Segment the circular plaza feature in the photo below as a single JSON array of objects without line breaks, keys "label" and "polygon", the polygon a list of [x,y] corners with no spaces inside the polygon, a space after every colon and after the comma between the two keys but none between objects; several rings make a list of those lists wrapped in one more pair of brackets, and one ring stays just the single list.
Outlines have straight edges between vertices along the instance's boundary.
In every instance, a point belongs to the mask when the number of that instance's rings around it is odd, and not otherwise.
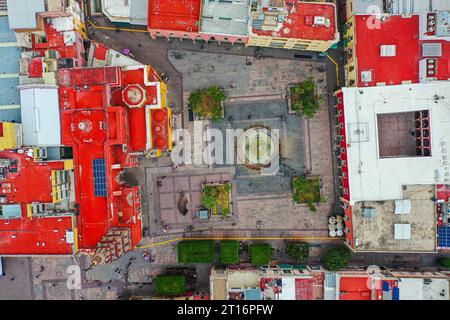
[{"label": "circular plaza feature", "polygon": [[278,142],[274,138],[270,129],[265,127],[258,126],[248,129],[238,137],[237,152],[238,160],[243,164],[252,169],[259,169],[269,167],[277,154],[276,149]]}]

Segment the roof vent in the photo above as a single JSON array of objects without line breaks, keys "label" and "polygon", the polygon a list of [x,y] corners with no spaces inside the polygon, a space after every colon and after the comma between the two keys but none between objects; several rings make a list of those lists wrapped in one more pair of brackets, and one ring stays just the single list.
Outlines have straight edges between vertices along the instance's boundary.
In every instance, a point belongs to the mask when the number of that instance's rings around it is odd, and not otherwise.
[{"label": "roof vent", "polygon": [[442,44],[440,43],[423,43],[422,46],[422,53],[423,57],[441,57],[442,55]]},{"label": "roof vent", "polygon": [[381,45],[380,50],[380,56],[385,57],[392,57],[396,56],[396,45]]},{"label": "roof vent", "polygon": [[361,81],[364,82],[371,82],[372,80],[372,71],[370,70],[364,70],[366,71],[361,71]]},{"label": "roof vent", "polygon": [[394,224],[394,239],[399,240],[407,240],[411,239],[411,225],[409,224]]},{"label": "roof vent", "polygon": [[395,214],[410,214],[411,210],[412,207],[411,202],[409,199],[406,199],[402,200],[395,200]]},{"label": "roof vent", "polygon": [[366,218],[371,218],[375,217],[377,213],[376,214],[376,209],[374,208],[364,208],[363,211],[363,217]]}]

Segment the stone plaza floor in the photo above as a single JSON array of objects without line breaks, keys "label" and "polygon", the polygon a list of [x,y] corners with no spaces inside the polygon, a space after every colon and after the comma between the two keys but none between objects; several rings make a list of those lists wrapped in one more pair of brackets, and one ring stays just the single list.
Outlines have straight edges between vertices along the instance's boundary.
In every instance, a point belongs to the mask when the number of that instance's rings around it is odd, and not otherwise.
[{"label": "stone plaza floor", "polygon": [[[304,174],[305,169],[304,162],[304,144],[302,122],[299,116],[295,114],[289,113],[286,102],[282,100],[276,100],[274,101],[259,101],[242,103],[230,104],[225,105],[225,118],[217,122],[212,122],[212,127],[220,130],[225,137],[227,129],[240,129],[245,130],[252,127],[261,126],[274,130],[278,130],[279,144],[279,157],[277,158],[279,170],[272,175],[263,175],[260,170],[254,170],[249,168],[243,164],[228,164],[223,166],[234,166],[236,170],[235,176],[238,194],[240,195],[285,192],[291,191],[291,180],[293,176]],[[227,144],[231,143],[227,140]],[[234,158],[236,161],[236,153]],[[226,152],[225,147],[223,152]]]}]

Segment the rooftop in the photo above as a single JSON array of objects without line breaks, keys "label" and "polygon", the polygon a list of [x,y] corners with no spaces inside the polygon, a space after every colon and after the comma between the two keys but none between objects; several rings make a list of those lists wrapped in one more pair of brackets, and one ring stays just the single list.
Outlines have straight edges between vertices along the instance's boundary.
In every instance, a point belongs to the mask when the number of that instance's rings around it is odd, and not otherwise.
[{"label": "rooftop", "polygon": [[[130,195],[133,200],[133,191],[121,186],[120,181],[121,167],[129,166],[132,160],[122,148],[121,144],[127,144],[127,119],[124,107],[112,107],[107,98],[111,94],[108,87],[121,85],[121,69],[111,67],[106,68],[64,69],[58,72],[63,145],[73,146],[75,170],[76,201],[81,207],[78,223],[80,248],[93,249],[112,226],[126,226],[132,228],[132,243],[134,247],[141,238],[140,219],[137,219],[132,202],[125,200]],[[120,191],[120,196],[113,196],[114,191]],[[119,166],[115,170],[112,166]],[[125,201],[122,205],[123,197]],[[145,135],[145,126],[143,130]]]},{"label": "rooftop", "polygon": [[45,0],[7,0],[7,6],[9,21],[9,25],[11,29],[32,29],[37,28],[37,13],[45,12]]},{"label": "rooftop", "polygon": [[338,274],[340,275],[337,275],[339,287],[339,300],[372,300],[372,289],[368,287],[369,276],[347,276]]},{"label": "rooftop", "polygon": [[[434,83],[362,88],[343,88],[343,98],[347,149],[346,153],[348,170],[350,200],[351,204],[361,201],[381,201],[402,199],[403,195],[402,185],[410,185],[448,183],[449,179],[448,164],[446,158],[447,149],[450,144],[450,82],[435,82]],[[420,117],[427,116],[404,124],[403,131],[416,135],[416,142],[421,144],[416,150],[423,156],[402,156],[380,157],[380,129],[377,122],[377,117],[401,113],[403,112],[415,112]],[[386,137],[385,145],[394,147],[398,145],[397,141],[388,141],[396,138]],[[418,112],[424,110],[428,113]],[[398,125],[398,122],[391,125]]]},{"label": "rooftop", "polygon": [[[410,16],[393,15],[374,21],[370,15],[357,15],[355,19],[356,27],[356,50],[358,82],[358,86],[394,85],[398,84],[424,82],[450,79],[450,36],[438,36],[437,32],[434,36],[422,28],[430,23],[426,20],[427,12],[419,14],[414,14]],[[448,11],[441,11],[436,14],[437,25],[448,25],[450,15]],[[380,28],[374,28],[373,24],[379,24]],[[395,32],[402,29],[401,33]],[[437,30],[443,30],[442,26]]]},{"label": "rooftop", "polygon": [[126,187],[123,180],[123,169],[136,166],[138,160],[129,152],[143,152],[152,149],[164,150],[170,147],[169,110],[165,108],[165,99],[159,78],[149,66],[136,66],[134,67],[114,67],[62,69],[58,72],[62,135],[63,144],[73,147],[75,169],[76,201],[80,204],[81,210],[78,221],[80,248],[93,249],[109,229],[118,227],[131,228],[131,239],[133,248],[142,238],[141,229],[139,187]]},{"label": "rooftop", "polygon": [[411,278],[400,278],[398,281],[398,286],[399,290],[400,300],[449,300],[449,279],[433,279]]},{"label": "rooftop", "polygon": [[112,21],[116,22],[129,23],[135,25],[147,25],[148,19],[148,0],[134,0],[130,1],[116,0],[102,0],[102,10],[105,15]]},{"label": "rooftop", "polygon": [[[390,201],[369,201],[359,202],[352,206],[352,218],[353,234],[356,251],[380,251],[403,252],[432,252],[436,250],[436,216],[434,206],[434,202],[431,200],[434,196],[434,186],[414,185],[409,185],[404,187],[402,199],[410,200],[411,207],[406,214],[394,213],[399,211],[398,202]],[[366,213],[368,209],[372,210],[370,216]]]},{"label": "rooftop", "polygon": [[285,277],[276,277],[272,278],[268,277],[261,278],[260,283],[262,293],[265,300],[313,300],[313,286],[314,280],[312,276],[307,277],[303,276],[304,277],[283,276]]},{"label": "rooftop", "polygon": [[15,34],[9,27],[7,16],[0,16],[0,73],[2,76],[0,79],[0,122],[6,121],[19,123],[21,118],[20,109],[20,95],[17,87],[19,84],[19,65],[20,51],[17,46]]},{"label": "rooftop", "polygon": [[201,0],[149,0],[149,14],[148,25],[150,29],[157,29],[181,31],[192,32],[199,32],[199,24],[201,5]]},{"label": "rooftop", "polygon": [[35,216],[31,217],[27,207],[33,203],[42,203],[49,207],[54,206],[64,211],[68,204],[62,203],[54,205],[55,193],[55,186],[52,180],[53,172],[65,169],[64,161],[38,162],[33,161],[33,149],[22,149],[21,153],[11,150],[0,152],[0,159],[6,159],[12,163],[7,166],[2,161],[2,171],[7,172],[1,181],[2,195],[2,204],[0,208],[3,213],[3,208],[8,209],[14,203],[20,211],[17,215],[0,215],[0,254],[4,255],[13,254],[72,254],[72,239],[73,223],[72,216],[62,213],[39,217]]},{"label": "rooftop", "polygon": [[219,2],[212,0],[204,0],[203,3],[201,17],[201,31],[205,33],[235,35],[241,35],[243,36],[248,35],[248,29],[249,11],[250,7],[249,0],[236,0],[232,2]]},{"label": "rooftop", "polygon": [[[389,5],[387,7],[387,12],[394,14],[402,14],[425,13],[431,11],[450,10],[450,3],[446,0],[434,0],[430,2],[429,1],[417,0],[404,1],[402,0],[391,0]],[[356,0],[359,2],[367,0]]]},{"label": "rooftop", "polygon": [[[358,79],[358,85],[362,87],[367,86],[374,86],[378,84],[393,85],[409,81],[415,83],[419,82],[419,59],[420,55],[419,38],[419,16],[415,15],[407,18],[400,16],[391,16],[384,20],[379,20],[380,28],[373,28],[373,22],[369,23],[370,15],[356,15],[356,48]],[[381,47],[387,45],[395,47],[395,53],[388,55],[381,55]],[[367,74],[363,79],[363,73]],[[402,29],[402,33],[397,31]]]},{"label": "rooftop", "polygon": [[149,15],[148,28],[156,30],[171,30],[176,31],[223,35],[232,35],[245,37],[252,36],[265,36],[330,41],[337,39],[338,35],[336,27],[336,6],[331,3],[320,3],[304,2],[296,0],[253,1],[247,0],[226,1],[220,2],[208,0],[184,0],[180,1],[168,0],[164,1],[158,0],[149,0]]},{"label": "rooftop", "polygon": [[24,139],[24,144],[30,146],[57,146],[61,145],[61,135],[59,111],[58,91],[56,86],[50,86],[52,87],[32,88],[22,88],[20,92],[21,96],[21,108]]},{"label": "rooftop", "polygon": [[304,2],[296,0],[276,0],[269,4],[269,1],[258,0],[256,10],[252,11],[252,27],[251,29],[253,34],[261,36],[267,36],[302,39],[330,41],[334,40],[338,37],[336,26],[336,6],[332,3],[322,3]]}]

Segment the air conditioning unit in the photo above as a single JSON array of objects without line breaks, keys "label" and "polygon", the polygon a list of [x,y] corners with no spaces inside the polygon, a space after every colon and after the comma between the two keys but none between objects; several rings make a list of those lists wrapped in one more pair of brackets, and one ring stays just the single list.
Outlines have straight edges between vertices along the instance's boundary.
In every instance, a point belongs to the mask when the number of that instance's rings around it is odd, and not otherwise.
[{"label": "air conditioning unit", "polygon": [[314,26],[319,26],[330,27],[331,22],[329,21],[331,20],[323,16],[315,16],[314,19]]}]

